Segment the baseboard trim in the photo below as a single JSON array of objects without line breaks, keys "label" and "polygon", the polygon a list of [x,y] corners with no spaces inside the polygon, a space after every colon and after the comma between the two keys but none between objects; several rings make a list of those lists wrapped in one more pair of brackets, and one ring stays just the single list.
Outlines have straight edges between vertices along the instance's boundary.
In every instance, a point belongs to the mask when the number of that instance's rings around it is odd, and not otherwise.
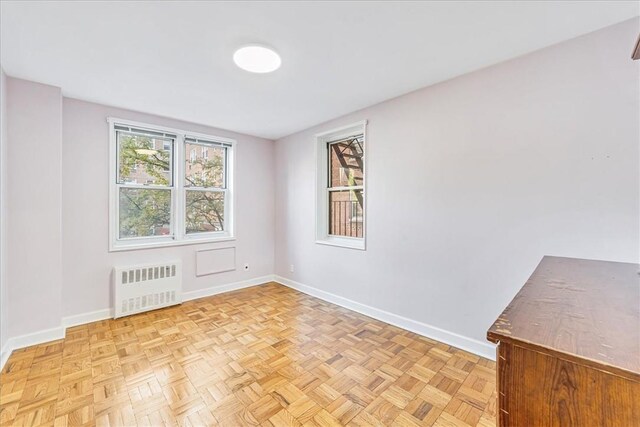
[{"label": "baseboard trim", "polygon": [[[9,338],[3,347],[0,354],[0,369],[1,371],[13,351],[22,348],[64,338],[67,328],[103,320],[109,319],[113,317],[113,307],[86,313],[63,317],[61,322],[61,326],[54,328],[25,335]],[[206,297],[259,285],[274,281],[274,275],[268,275],[237,282],[183,293],[183,302]]]},{"label": "baseboard trim", "polygon": [[65,334],[65,328],[62,326],[58,327],[10,338],[6,342],[4,347],[2,350],[0,370],[3,368],[9,357],[14,350],[51,341],[52,341],[64,338]]},{"label": "baseboard trim", "polygon": [[[277,275],[267,275],[247,280],[183,293],[183,301],[188,301],[255,286],[275,281],[283,285],[315,297],[390,324],[478,355],[495,361],[495,346],[436,327],[351,300]],[[113,318],[113,309],[109,308],[71,316],[67,316],[62,319],[61,326],[8,339],[0,353],[0,371],[13,351],[22,348],[64,338],[67,328],[97,321]]]},{"label": "baseboard trim", "polygon": [[49,329],[11,338],[8,341],[12,350],[26,347],[42,343],[56,340],[64,338],[65,328],[61,326]]},{"label": "baseboard trim", "polygon": [[10,343],[8,339],[7,341],[0,351],[0,370],[2,370],[12,352],[12,350],[10,347]]},{"label": "baseboard trim", "polygon": [[184,302],[228,292],[242,289],[263,284],[274,281],[275,275],[267,275],[238,282],[197,290],[195,291],[183,292],[182,297]]},{"label": "baseboard trim", "polygon": [[274,281],[291,288],[312,296],[387,323],[410,331],[472,353],[494,361],[496,357],[494,345],[487,343],[452,332],[418,321],[411,319],[376,308],[297,282],[281,276],[275,275]]},{"label": "baseboard trim", "polygon": [[65,329],[68,328],[85,324],[108,319],[113,317],[113,309],[109,308],[81,314],[71,316],[63,317],[62,321],[62,325]]}]

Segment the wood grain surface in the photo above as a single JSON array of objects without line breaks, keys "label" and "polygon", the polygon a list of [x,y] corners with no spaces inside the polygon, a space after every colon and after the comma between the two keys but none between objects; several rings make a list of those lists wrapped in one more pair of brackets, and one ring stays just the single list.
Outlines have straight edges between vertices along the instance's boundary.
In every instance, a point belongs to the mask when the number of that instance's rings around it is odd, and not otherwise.
[{"label": "wood grain surface", "polygon": [[555,257],[544,257],[530,278],[489,330],[487,336],[490,341],[516,343],[520,346],[560,356],[635,380],[640,382],[640,274],[640,265],[634,264]]},{"label": "wood grain surface", "polygon": [[544,257],[528,281],[488,331],[488,339],[498,344],[497,356],[498,424],[505,427],[532,426],[548,427],[563,426],[589,427],[610,426],[640,426],[640,286],[639,265],[634,264],[552,257]]},{"label": "wood grain surface", "polygon": [[495,426],[495,363],[466,352],[336,306],[277,284],[266,285],[187,302],[181,305],[120,319],[97,322],[68,329],[65,339],[15,351],[0,374],[0,424],[10,426],[131,426],[140,425],[163,426],[379,426]]},{"label": "wood grain surface", "polygon": [[565,426],[588,427],[613,426],[629,427],[640,426],[640,382],[635,381],[573,362],[508,343],[501,343],[499,347],[498,372],[499,408],[499,425],[514,427],[542,426],[547,427]]}]

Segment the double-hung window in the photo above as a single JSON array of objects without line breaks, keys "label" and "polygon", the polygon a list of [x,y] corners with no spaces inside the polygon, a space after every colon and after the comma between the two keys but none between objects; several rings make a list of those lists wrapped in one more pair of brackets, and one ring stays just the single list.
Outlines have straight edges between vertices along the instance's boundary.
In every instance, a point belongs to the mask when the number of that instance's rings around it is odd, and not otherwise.
[{"label": "double-hung window", "polygon": [[235,141],[224,138],[192,133],[117,119],[109,119],[111,131],[110,167],[110,250],[123,250],[233,239],[233,152]]},{"label": "double-hung window", "polygon": [[365,249],[365,132],[366,122],[361,122],[349,126],[316,135],[317,163],[317,188],[316,239],[317,243],[360,249]]},{"label": "double-hung window", "polygon": [[[185,173],[184,181],[186,206],[185,213],[185,232],[187,236],[201,233],[207,233],[224,232],[225,226],[225,210],[228,205],[225,202],[227,191],[227,176],[225,172],[229,147],[223,143],[219,143],[188,136],[185,139],[185,151],[193,154],[190,159],[191,167]],[[207,154],[211,150],[211,157]]]}]

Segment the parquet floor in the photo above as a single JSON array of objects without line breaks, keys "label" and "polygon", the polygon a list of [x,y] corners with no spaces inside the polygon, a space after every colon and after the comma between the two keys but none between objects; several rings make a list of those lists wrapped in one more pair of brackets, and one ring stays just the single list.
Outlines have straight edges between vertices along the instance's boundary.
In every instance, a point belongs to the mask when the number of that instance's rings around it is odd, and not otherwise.
[{"label": "parquet floor", "polygon": [[15,351],[0,375],[0,420],[2,425],[109,426],[125,425],[320,426],[346,425],[351,426],[397,425],[402,426],[495,426],[495,366],[493,362],[325,302],[274,283],[188,302],[182,305],[117,320],[102,321],[68,329],[65,339]]}]

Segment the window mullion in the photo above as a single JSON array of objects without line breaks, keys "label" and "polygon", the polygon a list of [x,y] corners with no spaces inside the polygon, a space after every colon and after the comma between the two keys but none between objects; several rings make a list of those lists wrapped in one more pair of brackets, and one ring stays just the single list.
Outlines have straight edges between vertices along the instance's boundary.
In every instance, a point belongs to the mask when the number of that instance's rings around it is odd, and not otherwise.
[{"label": "window mullion", "polygon": [[330,191],[348,191],[353,190],[351,191],[363,190],[364,188],[364,186],[345,186],[341,187],[328,187],[327,190]]},{"label": "window mullion", "polygon": [[184,134],[177,135],[174,151],[175,162],[174,173],[175,200],[174,205],[175,221],[175,240],[183,240],[185,233],[185,205],[186,201],[184,188],[185,174],[184,160],[186,144]]},{"label": "window mullion", "polygon": [[185,191],[191,191],[212,192],[225,192],[226,190],[225,188],[213,187],[187,187],[186,186]]},{"label": "window mullion", "polygon": [[[233,178],[230,172],[229,162],[233,155],[235,141],[217,137],[210,137],[205,135],[197,136],[196,145],[200,146],[197,157],[207,161],[213,155],[211,148],[224,147],[222,179],[220,187],[201,187],[195,188],[185,187],[188,155],[185,151],[189,140],[184,131],[175,130],[175,134],[151,132],[163,128],[117,119],[109,118],[110,130],[110,208],[109,217],[110,251],[188,244],[191,241],[231,240],[235,237],[231,234],[233,218],[233,206],[229,202],[231,198],[231,187]],[[171,185],[157,185],[157,180],[145,179],[143,171],[137,172],[137,168],[131,168],[134,175],[128,174],[124,179],[131,181],[138,181],[142,175],[146,183],[128,182],[120,181],[119,175],[121,158],[119,133],[127,130],[121,129],[120,122],[135,125],[135,128],[127,129],[130,133],[140,134],[155,141],[151,144],[162,144],[157,140],[164,139],[165,156],[171,138],[170,169]],[[163,208],[167,207],[166,191],[170,191],[170,226],[167,235],[141,235],[133,238],[135,233],[129,233],[120,238],[120,195],[124,190],[131,197],[136,194],[141,195],[146,203],[156,203],[156,195],[149,190],[158,191],[157,196],[162,200]],[[223,220],[224,232],[216,231],[207,231],[197,235],[186,234],[186,211],[187,191],[216,193],[215,199],[224,203]],[[155,149],[145,141],[139,151]],[[135,202],[129,201],[127,210],[131,210],[130,204]],[[138,153],[149,155],[151,153]]]}]

